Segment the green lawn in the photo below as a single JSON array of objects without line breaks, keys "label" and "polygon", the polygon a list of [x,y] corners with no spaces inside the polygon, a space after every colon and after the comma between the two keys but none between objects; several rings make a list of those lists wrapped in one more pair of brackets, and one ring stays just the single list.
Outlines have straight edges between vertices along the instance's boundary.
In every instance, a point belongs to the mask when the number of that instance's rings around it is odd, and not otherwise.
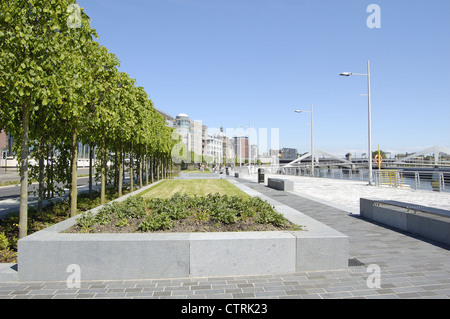
[{"label": "green lawn", "polygon": [[188,180],[167,180],[160,183],[138,195],[146,197],[170,198],[176,193],[183,193],[192,196],[196,195],[199,196],[204,196],[211,193],[213,194],[218,193],[221,195],[237,196],[242,197],[251,197],[225,179],[190,179]]}]

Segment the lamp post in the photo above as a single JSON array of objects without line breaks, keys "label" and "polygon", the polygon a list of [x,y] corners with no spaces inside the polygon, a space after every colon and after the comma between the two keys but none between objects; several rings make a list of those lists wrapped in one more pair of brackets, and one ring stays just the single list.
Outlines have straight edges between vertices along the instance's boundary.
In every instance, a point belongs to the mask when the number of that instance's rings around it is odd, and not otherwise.
[{"label": "lamp post", "polygon": [[367,76],[368,80],[368,151],[369,171],[369,185],[373,185],[372,166],[372,149],[371,128],[371,95],[370,74],[370,63],[371,62],[367,61],[367,74],[360,74],[348,72],[344,72],[339,75],[342,76],[349,76],[354,75]]},{"label": "lamp post", "polygon": [[314,176],[314,139],[313,120],[313,106],[311,103],[311,111],[295,110],[296,113],[311,113],[311,162],[312,168],[311,170],[313,178]]}]

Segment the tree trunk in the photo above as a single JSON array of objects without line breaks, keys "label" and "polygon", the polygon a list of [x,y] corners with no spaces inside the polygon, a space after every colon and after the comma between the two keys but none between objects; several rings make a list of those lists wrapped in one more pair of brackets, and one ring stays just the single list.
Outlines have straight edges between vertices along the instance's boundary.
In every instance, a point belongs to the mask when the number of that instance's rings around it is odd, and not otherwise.
[{"label": "tree trunk", "polygon": [[153,185],[154,181],[154,158],[153,156],[150,160],[151,168],[150,166],[151,176],[151,182]]},{"label": "tree trunk", "polygon": [[92,201],[93,195],[93,162],[94,144],[92,143],[88,146],[90,147],[89,152],[89,199],[91,199]]},{"label": "tree trunk", "polygon": [[157,160],[156,166],[157,178],[158,182],[160,179],[160,175],[161,161],[159,157]]},{"label": "tree trunk", "polygon": [[78,149],[77,140],[78,136],[77,127],[77,120],[74,121],[72,136],[71,155],[71,172],[70,195],[70,216],[73,217],[77,215],[77,165]]},{"label": "tree trunk", "polygon": [[145,161],[145,172],[146,182],[146,186],[149,185],[149,179],[148,174],[149,172],[148,167],[149,169],[148,161],[148,157],[147,153],[148,155],[147,145],[145,148],[145,157],[144,155]]},{"label": "tree trunk", "polygon": [[28,154],[29,150],[28,139],[30,116],[30,101],[27,101],[24,106],[23,110],[22,119],[21,156],[20,161],[21,165],[20,166],[21,183],[20,192],[19,221],[19,239],[27,236],[28,203]]},{"label": "tree trunk", "polygon": [[139,160],[139,169],[138,167],[139,173],[139,181],[140,189],[142,189],[143,185],[143,178],[142,173],[143,169],[142,160],[143,157],[141,153],[141,145],[139,145],[139,152],[138,156]]},{"label": "tree trunk", "polygon": [[133,167],[134,163],[133,154],[133,143],[131,143],[130,156],[130,192],[133,192],[134,188],[134,172]]},{"label": "tree trunk", "polygon": [[106,166],[107,162],[106,153],[106,146],[105,137],[103,137],[102,142],[100,154],[101,154],[101,205],[105,204],[106,202]]},{"label": "tree trunk", "polygon": [[54,150],[54,146],[52,146],[51,151],[51,184],[51,198],[55,197],[54,196],[54,191],[55,187],[54,182]]},{"label": "tree trunk", "polygon": [[121,139],[120,143],[119,158],[119,164],[118,183],[118,197],[121,197],[122,195],[123,174],[123,142]]},{"label": "tree trunk", "polygon": [[44,164],[45,146],[44,137],[42,137],[40,143],[38,152],[39,156],[39,176],[38,180],[39,184],[38,193],[38,213],[42,213],[43,208],[44,190],[45,185],[44,184],[44,172],[45,168]]}]

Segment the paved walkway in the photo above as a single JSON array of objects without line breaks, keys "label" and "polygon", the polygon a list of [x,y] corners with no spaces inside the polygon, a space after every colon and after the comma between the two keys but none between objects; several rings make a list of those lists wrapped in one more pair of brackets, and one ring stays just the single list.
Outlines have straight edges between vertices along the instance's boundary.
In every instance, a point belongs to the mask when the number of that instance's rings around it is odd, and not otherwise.
[{"label": "paved walkway", "polygon": [[[450,298],[450,247],[444,247],[424,239],[359,218],[358,214],[354,214],[355,206],[346,200],[333,202],[329,207],[332,197],[320,198],[321,188],[306,178],[297,180],[294,192],[282,192],[271,189],[255,182],[252,177],[235,179],[247,186],[322,222],[349,236],[350,258],[365,264],[350,267],[346,270],[291,273],[274,275],[213,277],[119,281],[106,281],[82,282],[80,288],[68,288],[66,282],[18,282],[0,283],[0,298],[54,298],[179,298],[184,299],[197,298],[201,299],[220,298],[298,298],[306,299],[345,298]],[[380,287],[369,288],[377,283],[374,270],[368,272],[368,265],[378,265],[380,272]],[[360,195],[345,192],[348,197]],[[345,190],[346,184],[341,183],[339,187]],[[309,190],[303,194],[302,187]],[[370,194],[376,189],[370,187]],[[316,200],[311,200],[312,193]]]},{"label": "paved walkway", "polygon": [[[352,213],[359,214],[359,198],[365,198],[401,201],[419,205],[427,206],[450,210],[450,192],[439,192],[428,190],[416,190],[409,188],[395,188],[387,186],[380,187],[374,186],[369,186],[367,181],[360,181],[340,179],[317,178],[285,175],[266,175],[266,186],[267,184],[267,178],[273,177],[286,179],[294,182],[294,193],[301,196],[337,207]],[[252,175],[243,175],[243,179],[257,183],[257,174]]]}]

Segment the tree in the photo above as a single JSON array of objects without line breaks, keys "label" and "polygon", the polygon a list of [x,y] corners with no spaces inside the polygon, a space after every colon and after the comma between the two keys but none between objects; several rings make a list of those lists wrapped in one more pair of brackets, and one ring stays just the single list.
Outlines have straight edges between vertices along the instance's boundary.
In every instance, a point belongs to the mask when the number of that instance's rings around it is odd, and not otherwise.
[{"label": "tree", "polygon": [[[381,157],[384,159],[386,159],[387,158],[386,153],[382,150],[380,150]],[[377,151],[373,151],[372,154],[372,158],[375,158],[376,155],[377,157],[378,153],[378,149]]]},{"label": "tree", "polygon": [[62,104],[64,96],[61,83],[65,76],[61,73],[61,58],[65,53],[71,40],[71,31],[67,25],[67,20],[70,16],[66,9],[75,1],[64,0],[40,1],[36,0],[3,0],[0,4],[0,98],[1,107],[0,125],[8,130],[20,144],[20,176],[21,182],[19,224],[19,239],[27,235],[28,201],[28,168],[29,142],[35,132],[30,132],[30,123],[36,119],[38,112],[49,112],[53,108]]},{"label": "tree", "polygon": [[[123,169],[123,158],[126,151],[130,153],[130,187],[133,191],[133,162],[136,157],[139,164],[139,181],[142,186],[143,163],[147,164],[150,157],[162,170],[163,175],[167,177],[171,150],[176,142],[172,138],[172,130],[165,125],[164,118],[156,112],[143,87],[135,87],[135,81],[125,73],[118,71],[119,61],[102,46],[95,42],[96,32],[90,26],[90,20],[76,4],[75,0],[3,0],[0,4],[0,126],[11,133],[18,143],[20,164],[21,186],[19,222],[19,239],[27,235],[28,203],[28,164],[30,142],[34,147],[34,155],[38,160],[39,198],[42,203],[44,188],[44,173],[48,174],[47,188],[51,187],[54,176],[58,175],[58,180],[70,183],[70,216],[77,214],[77,155],[79,141],[91,145],[96,144],[100,152],[102,184],[101,201],[105,203],[106,168],[107,154],[112,151],[118,154],[119,172]],[[44,168],[45,157],[50,158],[51,167]],[[119,195],[122,187],[122,173],[118,179]],[[54,161],[54,151],[58,151],[58,161]],[[67,162],[71,164],[67,173]]]}]

